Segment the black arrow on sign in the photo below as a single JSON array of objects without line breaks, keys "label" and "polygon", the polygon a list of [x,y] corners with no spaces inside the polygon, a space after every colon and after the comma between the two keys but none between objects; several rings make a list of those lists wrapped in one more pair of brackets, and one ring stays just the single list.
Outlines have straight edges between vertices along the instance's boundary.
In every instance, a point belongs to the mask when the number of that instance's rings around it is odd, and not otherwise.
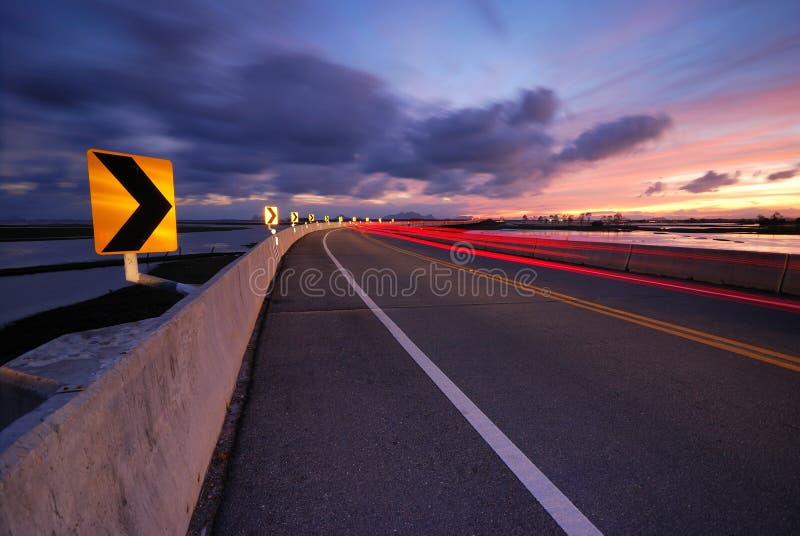
[{"label": "black arrow on sign", "polygon": [[139,250],[168,213],[172,206],[168,200],[153,183],[132,157],[98,152],[94,151],[95,155],[140,205],[137,208],[125,223],[105,247],[102,252],[118,252]]},{"label": "black arrow on sign", "polygon": [[273,209],[272,207],[267,207],[268,210],[270,214],[270,218],[269,219],[268,224],[272,224],[276,222],[277,222],[277,215]]}]

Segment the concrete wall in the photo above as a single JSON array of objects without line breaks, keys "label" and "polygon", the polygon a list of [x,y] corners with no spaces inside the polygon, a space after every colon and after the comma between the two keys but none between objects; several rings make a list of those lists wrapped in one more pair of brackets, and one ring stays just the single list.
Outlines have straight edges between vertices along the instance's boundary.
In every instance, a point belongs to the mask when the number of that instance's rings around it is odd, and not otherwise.
[{"label": "concrete wall", "polygon": [[[536,239],[532,252],[533,258],[657,276],[664,276],[800,296],[800,255],[709,249],[614,244],[547,239]],[[527,251],[515,251],[504,241],[490,240],[488,235],[460,235],[459,241],[472,243],[476,249],[517,255],[527,257],[532,255]],[[526,242],[523,248],[531,248],[530,242]],[[447,243],[445,239],[434,239],[438,242]]]},{"label": "concrete wall", "polygon": [[[0,445],[6,445],[0,454],[0,534],[185,534],[209,460],[213,452],[246,347],[264,298],[263,293],[252,292],[253,275],[258,274],[257,286],[264,288],[274,274],[279,259],[294,242],[309,232],[340,226],[336,224],[312,224],[284,230],[260,244],[158,319],[127,328],[99,330],[94,336],[70,335],[69,353],[78,361],[96,363],[83,391],[53,396],[34,418],[22,418],[0,434]],[[58,339],[9,363],[11,369],[58,378],[60,373],[52,371],[70,357],[55,355],[49,348],[65,351]],[[109,340],[123,332],[131,338],[112,344],[100,344],[97,340]]]},{"label": "concrete wall", "polygon": [[553,240],[541,239],[537,245],[533,258],[619,270],[625,270],[631,253],[631,246],[627,244],[619,244],[569,241],[565,240]]},{"label": "concrete wall", "polygon": [[655,247],[634,245],[629,262],[630,272],[663,276],[756,289],[773,292],[779,292],[788,257],[786,254],[670,247]]},{"label": "concrete wall", "polygon": [[787,268],[783,278],[781,289],[782,293],[800,296],[800,255],[796,254],[793,254],[788,257]]}]

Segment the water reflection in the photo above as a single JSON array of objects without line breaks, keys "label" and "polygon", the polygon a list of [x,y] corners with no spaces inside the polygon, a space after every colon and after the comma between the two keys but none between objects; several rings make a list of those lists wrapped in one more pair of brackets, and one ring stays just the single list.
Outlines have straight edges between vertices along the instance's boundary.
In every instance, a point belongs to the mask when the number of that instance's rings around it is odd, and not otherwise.
[{"label": "water reflection", "polygon": [[[93,239],[73,239],[69,240],[56,240],[13,242],[0,242],[0,268],[33,266],[97,260],[104,258],[95,253]],[[253,227],[245,229],[232,231],[217,231],[186,233],[179,233],[179,242],[180,252],[185,253],[230,252],[245,251],[245,244],[260,241],[267,237],[266,227]]]},{"label": "water reflection", "polygon": [[0,293],[3,297],[0,313],[0,325],[40,312],[74,303],[99,296],[107,292],[121,288],[129,284],[125,280],[122,267],[99,268],[7,277],[0,277]]},{"label": "water reflection", "polygon": [[[122,266],[116,266],[28,275],[0,277],[0,293],[3,297],[0,307],[0,326],[35,313],[93,298],[127,285]],[[98,260],[103,258],[95,253],[92,239],[15,242],[0,243],[0,268],[31,266]],[[262,241],[269,232],[263,227],[254,227],[240,230],[183,233],[178,236],[181,253],[238,252],[246,250],[245,244]],[[143,254],[139,256],[142,271],[147,271]]]},{"label": "water reflection", "polygon": [[800,235],[775,235],[748,233],[664,233],[649,231],[611,232],[598,232],[582,231],[505,229],[497,231],[468,231],[477,234],[512,233],[516,236],[520,236],[592,242],[606,242],[624,244],[633,244],[718,249],[765,252],[800,254]]}]

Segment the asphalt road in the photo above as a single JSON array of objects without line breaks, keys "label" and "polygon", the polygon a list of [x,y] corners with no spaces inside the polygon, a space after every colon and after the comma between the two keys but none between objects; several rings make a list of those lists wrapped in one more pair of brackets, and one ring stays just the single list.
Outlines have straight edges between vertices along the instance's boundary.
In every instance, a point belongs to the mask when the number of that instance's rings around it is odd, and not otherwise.
[{"label": "asphalt road", "polygon": [[[605,534],[800,534],[800,373],[790,369],[800,352],[800,314],[704,296],[469,255],[465,264],[448,250],[345,230],[310,234],[287,254],[270,302],[255,361],[252,383],[215,528],[217,534],[386,534],[550,534],[594,529]],[[378,314],[369,308],[338,270],[325,246],[373,301]],[[497,276],[535,281],[522,289],[465,270],[492,269]],[[457,409],[458,395],[440,386],[448,381],[475,407]],[[435,383],[425,371],[425,358],[444,375]],[[509,453],[508,443],[518,448],[524,460]]]}]

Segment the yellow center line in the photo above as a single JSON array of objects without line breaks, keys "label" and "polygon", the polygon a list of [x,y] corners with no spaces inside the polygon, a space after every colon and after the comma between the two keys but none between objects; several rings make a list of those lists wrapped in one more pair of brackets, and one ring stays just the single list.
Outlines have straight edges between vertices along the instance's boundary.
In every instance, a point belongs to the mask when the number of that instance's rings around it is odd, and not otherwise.
[{"label": "yellow center line", "polygon": [[480,269],[467,268],[463,266],[398,247],[362,234],[365,238],[383,247],[436,264],[513,286],[526,291],[541,294],[560,302],[659,331],[697,342],[712,347],[795,371],[800,372],[800,358],[772,350],[715,335],[705,332],[603,305],[533,285],[520,283],[498,275],[485,272]]}]

